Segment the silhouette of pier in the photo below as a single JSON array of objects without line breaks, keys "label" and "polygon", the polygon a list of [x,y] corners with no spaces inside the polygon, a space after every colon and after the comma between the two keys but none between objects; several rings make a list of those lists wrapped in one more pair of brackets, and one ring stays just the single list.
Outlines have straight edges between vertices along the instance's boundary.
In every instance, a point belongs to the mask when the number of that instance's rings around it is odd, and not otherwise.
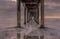
[{"label": "silhouette of pier", "polygon": [[[21,28],[21,23],[20,22],[21,22],[21,2],[25,4],[25,7],[24,7],[25,9],[24,9],[24,24],[25,24],[29,22],[32,20],[32,17],[34,17],[34,19],[33,19],[37,24],[40,24],[41,23],[40,28],[44,28],[44,0],[17,0],[17,28]],[[40,16],[41,16],[41,22],[39,22],[39,14],[40,14],[39,12],[39,9],[41,10],[41,15]],[[19,33],[17,33],[17,39],[20,39],[20,34]],[[41,36],[41,39],[43,39],[44,38],[44,36]],[[39,4],[41,6],[41,9],[39,8]],[[41,5],[40,4],[41,4]]]}]

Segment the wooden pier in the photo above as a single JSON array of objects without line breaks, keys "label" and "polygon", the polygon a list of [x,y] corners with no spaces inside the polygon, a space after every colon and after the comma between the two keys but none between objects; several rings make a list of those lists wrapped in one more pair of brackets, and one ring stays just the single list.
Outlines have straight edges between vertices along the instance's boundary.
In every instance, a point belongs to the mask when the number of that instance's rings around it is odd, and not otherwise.
[{"label": "wooden pier", "polygon": [[[21,28],[21,1],[22,3],[25,3],[25,7],[24,7],[24,24],[28,23],[32,19],[32,17],[34,17],[34,20],[37,24],[39,24],[40,26],[39,28],[44,28],[45,26],[44,26],[44,0],[17,0],[17,28]],[[20,33],[17,33],[17,39],[20,39]],[[40,15],[41,16],[41,22],[39,22],[39,14],[42,14]],[[41,36],[41,38],[40,39],[44,39],[44,36]],[[41,7],[39,8],[40,3],[41,4]],[[39,12],[39,9],[41,10],[41,13]],[[33,38],[35,38],[34,36]],[[25,38],[28,39],[28,38]],[[40,8],[41,8],[41,9]],[[36,37],[37,38],[37,37]]]}]

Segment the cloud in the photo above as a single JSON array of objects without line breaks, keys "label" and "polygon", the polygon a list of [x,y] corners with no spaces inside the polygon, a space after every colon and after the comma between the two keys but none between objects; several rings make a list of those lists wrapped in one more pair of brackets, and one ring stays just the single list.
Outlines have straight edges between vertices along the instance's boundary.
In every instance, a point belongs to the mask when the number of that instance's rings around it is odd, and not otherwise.
[{"label": "cloud", "polygon": [[[45,16],[59,16],[60,14],[60,0],[45,0]],[[58,3],[58,1],[59,1],[59,2]]]},{"label": "cloud", "polygon": [[17,13],[16,8],[16,3],[14,2],[9,1],[5,0],[4,1],[2,0],[3,1],[0,0],[0,26],[3,27],[7,27],[5,26],[11,27],[16,26],[16,19],[17,21],[16,16],[16,11]]},{"label": "cloud", "polygon": [[59,6],[60,6],[60,3],[55,2],[51,0],[46,0],[45,3],[45,5],[52,9],[53,8]]},{"label": "cloud", "polygon": [[60,3],[60,0],[49,0],[52,2]]}]

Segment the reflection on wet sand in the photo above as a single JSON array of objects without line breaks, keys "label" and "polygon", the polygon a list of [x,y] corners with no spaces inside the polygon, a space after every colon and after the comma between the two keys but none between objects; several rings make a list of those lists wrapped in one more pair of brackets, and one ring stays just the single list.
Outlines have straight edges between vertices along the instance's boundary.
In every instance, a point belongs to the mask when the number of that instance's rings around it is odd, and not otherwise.
[{"label": "reflection on wet sand", "polygon": [[38,36],[24,36],[24,39],[39,39]]},{"label": "reflection on wet sand", "polygon": [[41,38],[39,39],[44,39],[44,35],[39,37]]},{"label": "reflection on wet sand", "polygon": [[20,39],[20,33],[17,33],[17,39]]},{"label": "reflection on wet sand", "polygon": [[39,36],[41,37],[37,36],[26,36],[28,37],[24,36],[24,39],[44,39],[44,36]]}]

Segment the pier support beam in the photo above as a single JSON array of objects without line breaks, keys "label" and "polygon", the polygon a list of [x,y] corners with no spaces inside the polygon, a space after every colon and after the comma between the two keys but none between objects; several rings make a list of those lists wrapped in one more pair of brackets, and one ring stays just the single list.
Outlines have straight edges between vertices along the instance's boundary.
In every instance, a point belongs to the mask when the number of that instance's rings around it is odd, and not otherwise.
[{"label": "pier support beam", "polygon": [[26,11],[26,7],[24,7],[24,24],[26,24],[26,14],[27,16]]},{"label": "pier support beam", "polygon": [[28,8],[27,13],[27,24],[31,19],[30,13]]},{"label": "pier support beam", "polygon": [[20,8],[21,10],[20,5],[20,0],[17,0],[17,27],[20,28],[21,28],[21,11]]},{"label": "pier support beam", "polygon": [[44,28],[44,0],[41,0],[41,24],[40,28]]},{"label": "pier support beam", "polygon": [[26,24],[29,20],[29,16],[27,7],[25,5],[24,14],[24,24]]},{"label": "pier support beam", "polygon": [[[18,0],[17,1],[17,28],[21,28],[21,7],[20,9],[21,5],[20,7],[21,3],[20,2],[22,1]],[[17,39],[20,39],[20,33],[17,33]]]},{"label": "pier support beam", "polygon": [[34,18],[36,19],[34,19],[38,25],[39,23],[39,6],[37,5],[35,16]]}]

